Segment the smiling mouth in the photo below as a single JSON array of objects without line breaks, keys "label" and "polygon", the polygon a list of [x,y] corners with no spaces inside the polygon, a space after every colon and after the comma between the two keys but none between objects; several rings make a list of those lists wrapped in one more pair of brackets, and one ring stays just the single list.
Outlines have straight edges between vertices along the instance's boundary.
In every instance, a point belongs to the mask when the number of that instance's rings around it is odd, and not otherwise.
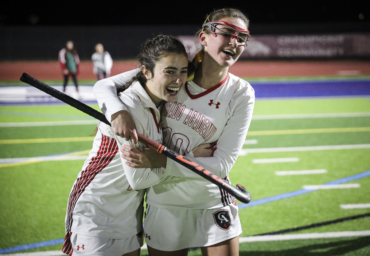
[{"label": "smiling mouth", "polygon": [[221,51],[228,55],[232,57],[236,54],[232,51],[230,50],[223,50]]},{"label": "smiling mouth", "polygon": [[167,92],[171,95],[176,95],[180,89],[182,87],[169,87],[165,89],[167,90]]}]

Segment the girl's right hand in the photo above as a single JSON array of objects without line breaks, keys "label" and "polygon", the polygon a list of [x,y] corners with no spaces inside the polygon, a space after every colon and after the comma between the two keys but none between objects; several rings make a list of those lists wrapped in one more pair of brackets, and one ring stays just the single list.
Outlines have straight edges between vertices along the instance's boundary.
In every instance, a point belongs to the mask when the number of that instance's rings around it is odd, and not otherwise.
[{"label": "girl's right hand", "polygon": [[127,141],[131,140],[133,144],[139,143],[138,142],[138,138],[135,124],[129,112],[124,110],[122,110],[117,112],[111,116],[111,126],[115,134],[126,139]]},{"label": "girl's right hand", "polygon": [[217,148],[217,147],[218,146],[213,143],[206,143],[204,144],[198,145],[197,147],[192,150],[194,157],[212,157],[214,152]]},{"label": "girl's right hand", "polygon": [[161,154],[154,150],[147,148],[137,147],[133,147],[128,145],[122,144],[122,146],[120,150],[121,156],[121,157],[127,161],[126,164],[127,165],[133,168],[153,168],[166,167],[167,162],[167,158],[165,155]]}]

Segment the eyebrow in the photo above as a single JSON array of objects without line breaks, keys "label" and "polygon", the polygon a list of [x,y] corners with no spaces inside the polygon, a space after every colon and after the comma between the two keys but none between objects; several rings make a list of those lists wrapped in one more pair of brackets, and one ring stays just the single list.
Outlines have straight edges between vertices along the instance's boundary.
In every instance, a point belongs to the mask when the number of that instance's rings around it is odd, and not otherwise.
[{"label": "eyebrow", "polygon": [[[164,69],[170,69],[177,70],[177,68],[175,67],[167,67]],[[188,69],[188,67],[182,67],[184,68],[180,68],[183,69]]]}]

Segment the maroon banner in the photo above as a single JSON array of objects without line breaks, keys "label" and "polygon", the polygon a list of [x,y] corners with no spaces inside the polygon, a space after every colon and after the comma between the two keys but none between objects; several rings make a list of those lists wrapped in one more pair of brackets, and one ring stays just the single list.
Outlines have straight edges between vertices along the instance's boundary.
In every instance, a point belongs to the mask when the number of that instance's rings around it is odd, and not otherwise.
[{"label": "maroon banner", "polygon": [[[269,36],[252,36],[247,46],[241,56],[241,58],[333,58],[370,57],[370,34],[332,34],[328,35],[291,35]],[[183,42],[187,49],[191,58],[201,49],[194,36],[180,36],[179,39]]]}]

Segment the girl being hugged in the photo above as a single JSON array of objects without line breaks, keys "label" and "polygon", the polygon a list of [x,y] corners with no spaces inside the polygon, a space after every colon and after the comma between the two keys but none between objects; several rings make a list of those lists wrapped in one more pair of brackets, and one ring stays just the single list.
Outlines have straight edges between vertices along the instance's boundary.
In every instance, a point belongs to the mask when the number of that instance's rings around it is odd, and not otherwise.
[{"label": "girl being hugged", "polygon": [[[144,168],[135,168],[125,165],[120,156],[119,149],[120,145],[129,145],[143,148],[144,144],[133,144],[120,137],[116,136],[110,126],[100,122],[97,129],[92,148],[73,186],[69,197],[66,218],[66,235],[63,247],[63,252],[70,255],[78,255],[101,256],[105,255],[116,256],[138,256],[143,242],[142,234],[143,204],[145,189],[166,179],[170,169],[161,168],[159,164]],[[173,37],[161,35],[146,42],[139,55],[140,71],[132,80],[131,85],[125,83],[124,92],[119,94],[119,99],[124,102],[129,113],[133,116],[137,131],[149,138],[158,142],[162,143],[162,131],[159,126],[160,113],[165,101],[170,102],[176,101],[179,89],[185,84],[187,76],[188,62],[186,50],[180,41]]]},{"label": "girl being hugged", "polygon": [[[245,15],[237,9],[226,8],[211,12],[197,35],[202,48],[189,66],[189,70],[194,70],[194,78],[179,90],[177,101],[167,103],[162,114],[163,143],[169,148],[182,154],[229,182],[229,173],[236,160],[247,134],[251,122],[255,99],[254,91],[248,82],[229,73],[229,67],[236,62],[247,45],[249,34],[248,28],[249,22]],[[150,188],[147,193],[147,208],[144,231],[151,256],[186,255],[189,247],[202,247],[202,255],[239,255],[239,236],[242,231],[235,198],[213,184],[172,161],[168,160],[165,168],[173,173],[169,179]],[[104,111],[108,119],[113,115],[112,127],[115,133],[128,139],[137,140],[134,124],[124,107],[117,99],[115,92],[117,86],[136,74],[136,70],[118,75],[116,79],[105,79],[95,85],[94,92],[101,107],[105,106]],[[149,164],[141,160],[143,151],[131,146],[125,146],[120,150],[130,167],[144,167]],[[193,148],[205,143],[218,146],[212,157],[199,157],[194,160]],[[162,156],[159,155],[155,158],[163,163]],[[146,153],[157,154],[147,149]],[[180,177],[176,174],[187,176],[187,178]]]}]

